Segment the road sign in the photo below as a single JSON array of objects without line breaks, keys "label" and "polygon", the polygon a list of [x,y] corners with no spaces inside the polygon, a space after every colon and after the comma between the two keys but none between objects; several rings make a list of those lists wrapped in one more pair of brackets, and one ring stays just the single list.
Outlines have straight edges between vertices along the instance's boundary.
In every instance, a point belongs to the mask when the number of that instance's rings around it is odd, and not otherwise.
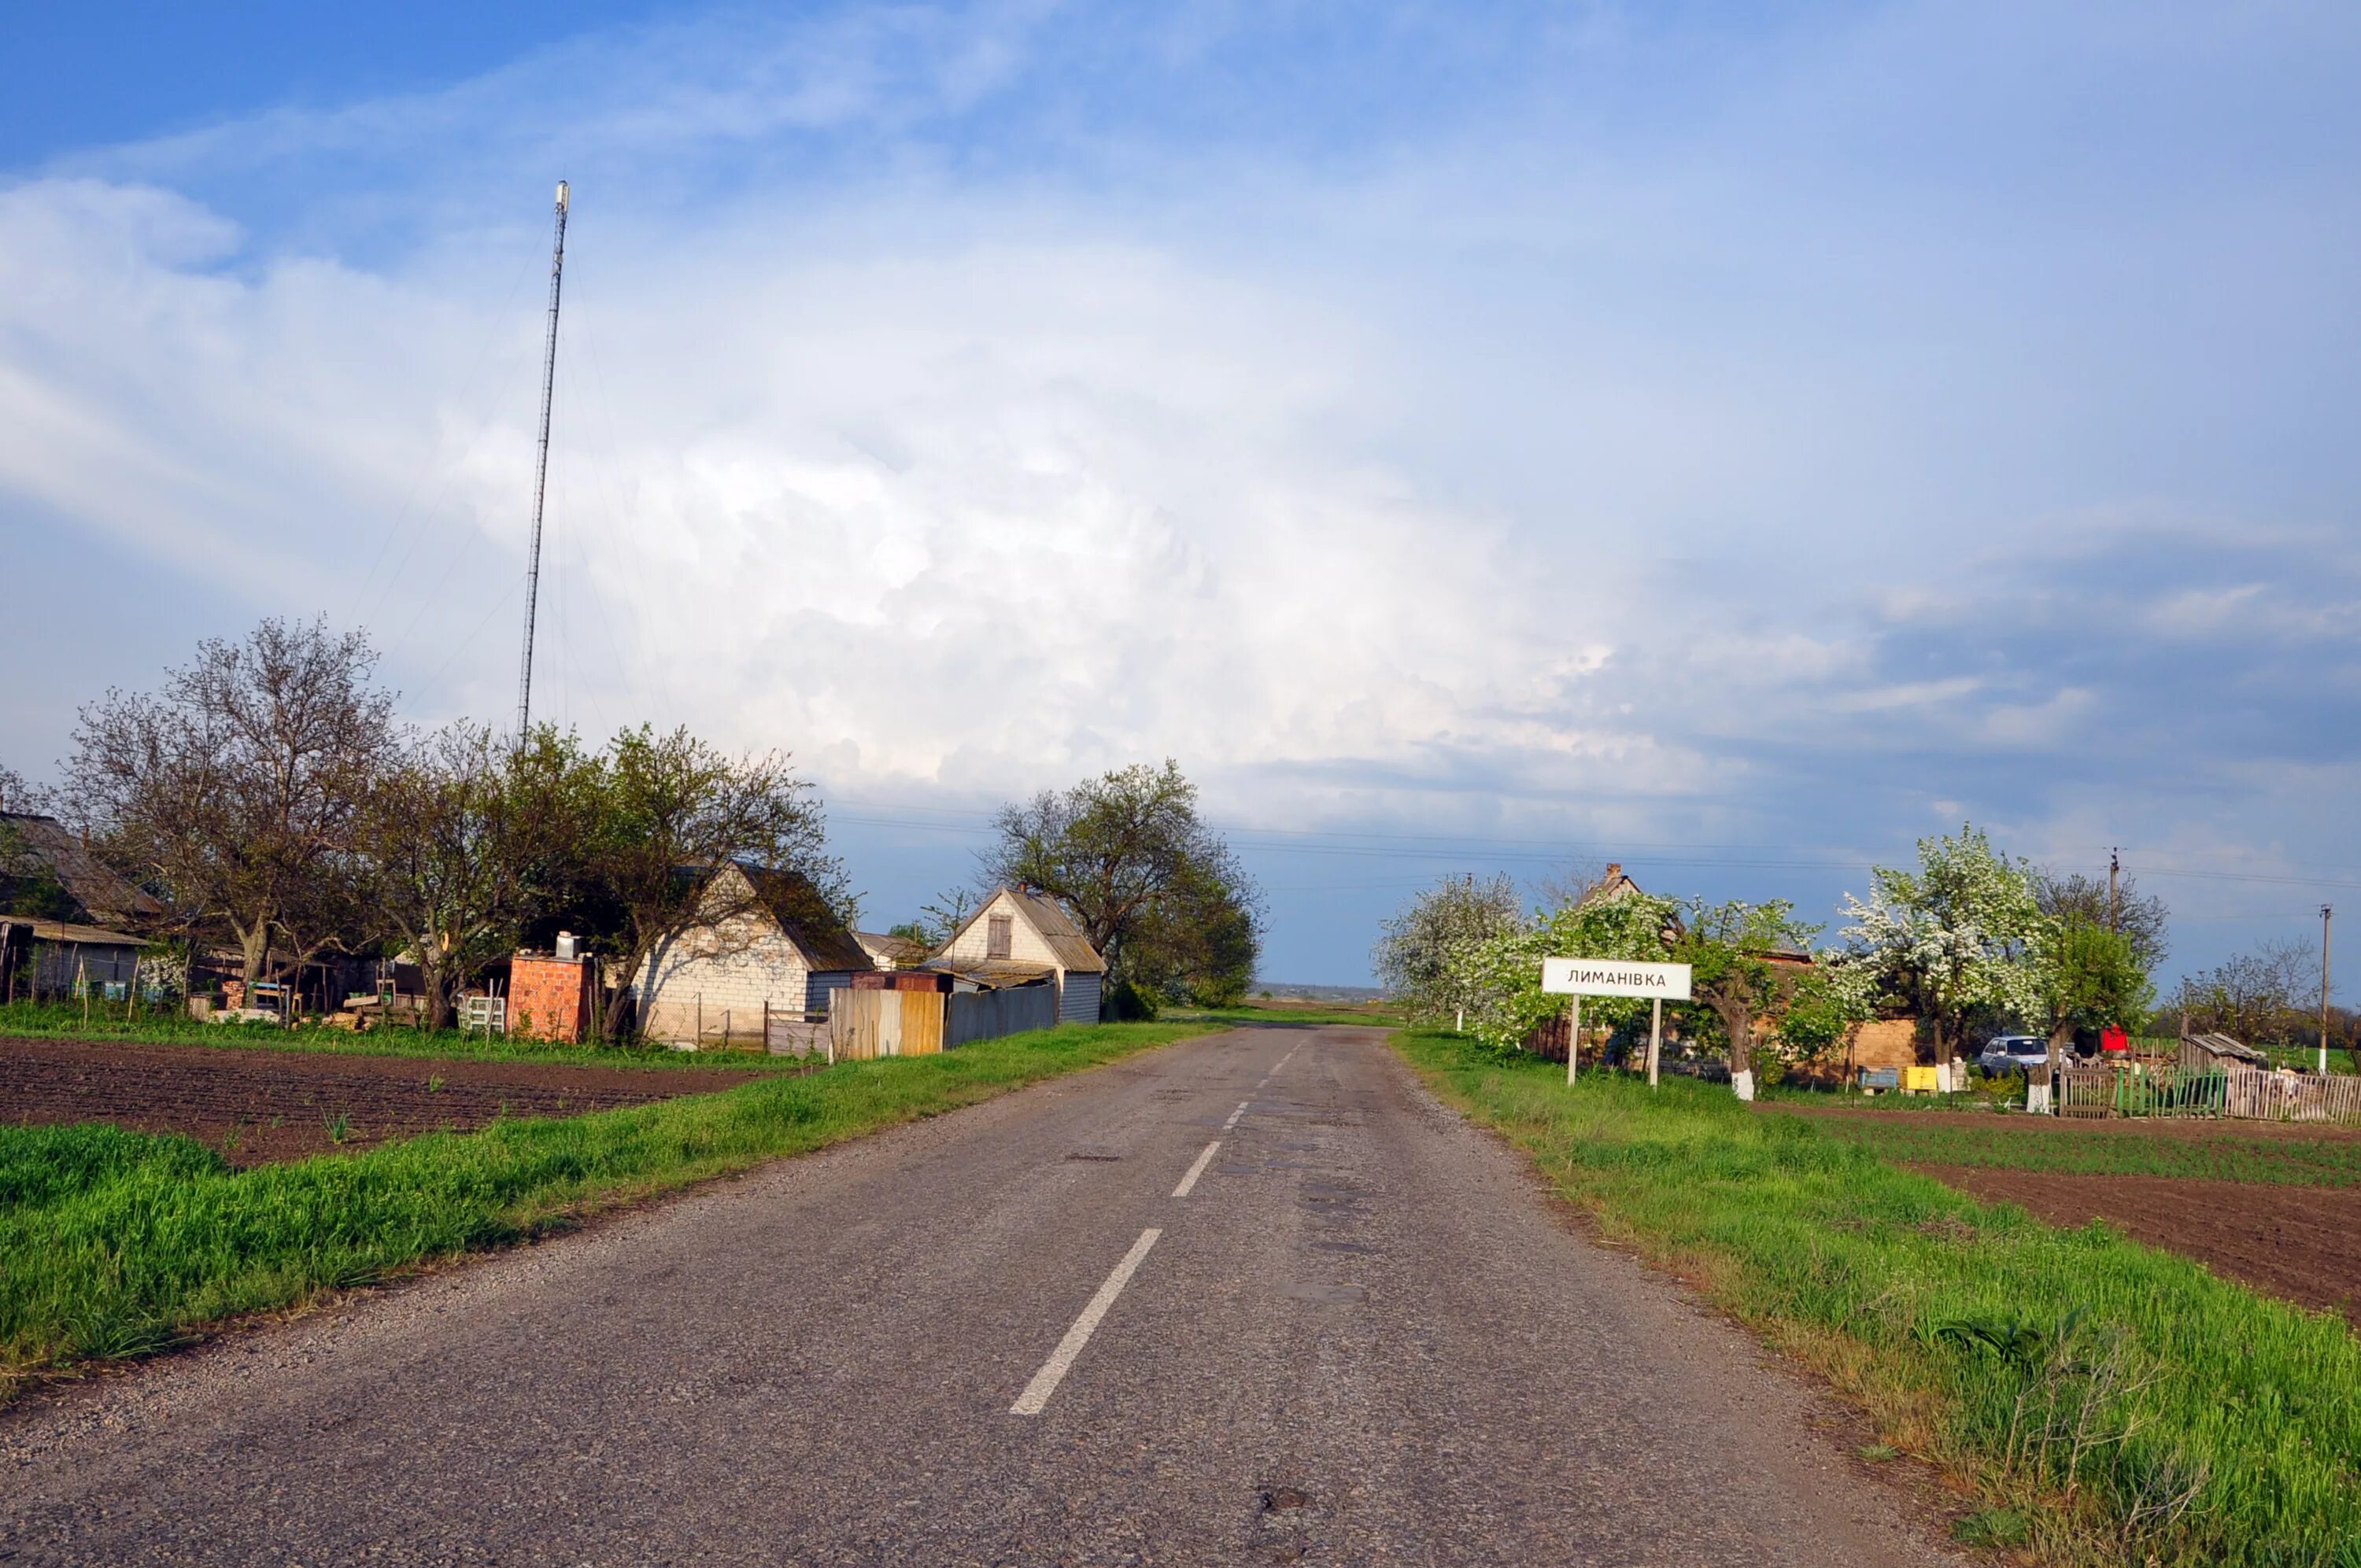
[{"label": "road sign", "polygon": [[1691,968],[1688,964],[1563,958],[1544,958],[1543,990],[1548,992],[1688,1001],[1691,996]]},{"label": "road sign", "polygon": [[1649,998],[1657,1003],[1652,1025],[1649,1065],[1653,1088],[1661,1028],[1661,1003],[1664,1000],[1687,1001],[1691,995],[1691,966],[1676,963],[1551,957],[1543,959],[1543,991],[1571,995],[1568,1037],[1568,1083],[1574,1083],[1578,1065],[1581,996],[1595,995]]}]

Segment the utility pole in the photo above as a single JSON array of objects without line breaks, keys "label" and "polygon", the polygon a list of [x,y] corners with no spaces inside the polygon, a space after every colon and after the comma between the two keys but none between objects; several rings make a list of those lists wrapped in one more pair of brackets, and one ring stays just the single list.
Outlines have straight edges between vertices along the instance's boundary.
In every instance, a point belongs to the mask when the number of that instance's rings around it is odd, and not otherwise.
[{"label": "utility pole", "polygon": [[2323,961],[2320,1014],[2320,1038],[2318,1057],[2318,1070],[2324,1077],[2328,1071],[2327,1058],[2330,1014],[2332,906],[2324,905],[2320,908],[2323,923]]},{"label": "utility pole", "polygon": [[529,728],[538,583],[554,389],[554,366],[557,339],[565,236],[569,206],[569,186],[563,180],[556,186],[553,256],[536,474],[529,549],[517,723],[517,746],[522,751]]},{"label": "utility pole", "polygon": [[2120,902],[2119,883],[2120,864],[2118,849],[2111,849],[2109,878],[2109,896],[2110,929],[2120,932]]}]

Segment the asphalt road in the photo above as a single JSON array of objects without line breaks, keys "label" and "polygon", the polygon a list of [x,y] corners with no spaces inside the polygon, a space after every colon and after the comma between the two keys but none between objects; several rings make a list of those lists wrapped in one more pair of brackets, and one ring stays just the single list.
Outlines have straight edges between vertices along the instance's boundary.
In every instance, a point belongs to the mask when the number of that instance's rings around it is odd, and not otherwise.
[{"label": "asphalt road", "polygon": [[1435,1103],[1371,1031],[1267,1028],[1194,1041],[756,1174],[565,1238],[435,1276],[0,1415],[0,1559],[10,1563],[914,1563],[1901,1564],[1944,1560],[1905,1525],[1898,1497],[1844,1457],[1821,1405],[1739,1332],[1685,1304],[1676,1288],[1583,1239],[1554,1213],[1520,1160]]}]

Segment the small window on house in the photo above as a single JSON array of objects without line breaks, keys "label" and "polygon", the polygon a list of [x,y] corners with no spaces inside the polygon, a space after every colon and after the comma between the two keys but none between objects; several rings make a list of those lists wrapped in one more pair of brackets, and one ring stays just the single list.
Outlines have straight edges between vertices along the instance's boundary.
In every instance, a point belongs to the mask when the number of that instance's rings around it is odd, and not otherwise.
[{"label": "small window on house", "polygon": [[1012,955],[1013,916],[1002,915],[988,916],[987,959],[1009,959]]}]

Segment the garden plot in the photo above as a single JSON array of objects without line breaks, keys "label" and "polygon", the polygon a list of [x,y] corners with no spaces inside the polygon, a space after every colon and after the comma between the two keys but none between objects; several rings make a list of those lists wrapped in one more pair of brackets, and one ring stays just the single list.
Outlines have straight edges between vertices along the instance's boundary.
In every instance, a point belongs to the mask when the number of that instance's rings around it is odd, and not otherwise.
[{"label": "garden plot", "polygon": [[2198,1119],[2123,1119],[2091,1123],[1982,1113],[1782,1107],[1780,1112],[1806,1115],[1826,1133],[1984,1200],[2014,1202],[2048,1223],[2076,1228],[2100,1219],[2130,1237],[2202,1262],[2220,1274],[2302,1305],[2341,1311],[2361,1328],[2361,1130]]},{"label": "garden plot", "polygon": [[768,1073],[711,1070],[690,1073],[647,1069],[241,1050],[117,1042],[0,1038],[0,1121],[21,1125],[107,1122],[145,1132],[182,1134],[218,1148],[236,1166],[256,1166],[442,1130],[473,1131],[501,1118],[567,1116],[726,1089]]},{"label": "garden plot", "polygon": [[2127,1175],[2063,1175],[2050,1171],[1921,1165],[1915,1168],[1985,1201],[2014,1202],[2050,1223],[2077,1227],[2099,1219],[2135,1239],[2203,1262],[2216,1272],[2301,1305],[2342,1311],[2361,1330],[2361,1190]]}]

